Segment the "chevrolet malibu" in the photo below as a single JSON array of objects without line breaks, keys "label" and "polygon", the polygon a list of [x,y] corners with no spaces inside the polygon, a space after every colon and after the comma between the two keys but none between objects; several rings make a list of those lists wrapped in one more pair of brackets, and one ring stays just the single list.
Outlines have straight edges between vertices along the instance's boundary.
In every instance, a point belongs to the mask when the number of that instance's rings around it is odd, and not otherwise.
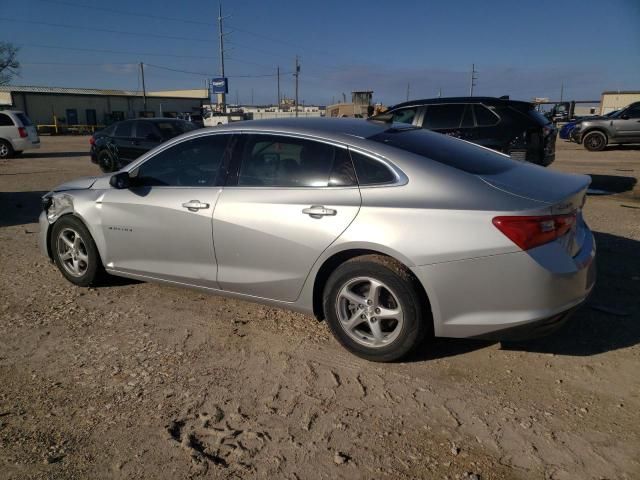
[{"label": "chevrolet malibu", "polygon": [[43,253],[53,260],[65,278],[78,286],[90,286],[107,274],[184,286],[304,312],[326,320],[336,339],[351,352],[369,360],[394,361],[406,355],[428,336],[515,339],[546,333],[562,323],[569,313],[584,301],[594,284],[595,241],[581,214],[590,177],[550,171],[463,141],[411,126],[352,119],[293,119],[246,122],[190,132],[158,146],[115,174],[79,179],[62,185],[43,197],[40,238]]}]

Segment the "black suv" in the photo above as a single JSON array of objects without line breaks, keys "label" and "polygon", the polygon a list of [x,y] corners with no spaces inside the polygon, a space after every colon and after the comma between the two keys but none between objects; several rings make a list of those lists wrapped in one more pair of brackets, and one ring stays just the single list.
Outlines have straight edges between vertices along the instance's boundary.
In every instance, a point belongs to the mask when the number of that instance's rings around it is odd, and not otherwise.
[{"label": "black suv", "polygon": [[90,139],[91,148],[90,152],[92,162],[97,163],[104,172],[111,172],[116,171],[148,151],[167,140],[184,133],[198,128],[195,124],[182,120],[167,118],[150,118],[121,121],[95,133]]},{"label": "black suv", "polygon": [[526,161],[544,166],[551,164],[555,158],[555,145],[557,130],[548,119],[536,111],[533,104],[521,101],[513,101],[506,98],[480,97],[452,97],[417,100],[395,105],[383,114],[372,118],[401,123],[408,123],[441,133],[463,139],[506,154],[517,160]]}]

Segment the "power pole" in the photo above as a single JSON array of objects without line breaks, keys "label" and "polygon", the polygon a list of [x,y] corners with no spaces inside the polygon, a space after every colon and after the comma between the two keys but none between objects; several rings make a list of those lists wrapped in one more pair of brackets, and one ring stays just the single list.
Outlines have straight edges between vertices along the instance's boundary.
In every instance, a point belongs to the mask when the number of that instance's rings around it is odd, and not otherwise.
[{"label": "power pole", "polygon": [[564,85],[562,81],[561,85],[560,94],[560,103],[564,102],[563,101],[563,95]]},{"label": "power pole", "polygon": [[410,83],[407,84],[406,101],[409,101],[410,91]]},{"label": "power pole", "polygon": [[141,75],[143,94],[143,108],[146,112],[147,108],[146,89],[145,83],[144,70],[144,65],[141,61],[140,63]]},{"label": "power pole", "polygon": [[299,59],[298,55],[296,55],[295,60],[295,67],[294,71],[295,81],[295,117],[298,117],[298,102],[299,80],[299,74],[300,72]]},{"label": "power pole", "polygon": [[438,98],[441,98],[442,94],[442,90],[440,87],[438,90]]},{"label": "power pole", "polygon": [[279,109],[281,101],[280,86],[280,69],[278,65],[277,67],[277,105]]},{"label": "power pole", "polygon": [[[220,59],[221,77],[225,79],[224,54],[224,41],[222,8],[222,2],[219,5],[218,28],[219,26],[219,51]],[[221,102],[222,112],[225,113],[226,111],[225,98],[225,94],[221,93]]]},{"label": "power pole", "polygon": [[478,77],[477,78],[476,73],[478,73],[475,69],[475,64],[472,64],[472,68],[470,80],[470,96],[473,96],[473,92],[474,88],[476,85],[475,81]]}]

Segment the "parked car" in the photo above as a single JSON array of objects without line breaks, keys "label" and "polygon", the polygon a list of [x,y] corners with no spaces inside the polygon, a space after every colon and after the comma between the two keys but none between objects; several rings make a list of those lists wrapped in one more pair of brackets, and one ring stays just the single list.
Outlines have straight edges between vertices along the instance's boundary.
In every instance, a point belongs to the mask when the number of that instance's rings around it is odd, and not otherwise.
[{"label": "parked car", "polygon": [[602,118],[608,118],[616,114],[620,110],[616,110],[600,116],[581,117],[565,124],[559,131],[559,138],[566,140],[572,141],[573,139],[571,135],[574,128],[578,123],[584,120],[592,120]]},{"label": "parked car", "polygon": [[104,172],[111,172],[116,171],[165,141],[184,133],[199,128],[192,123],[183,120],[168,118],[142,118],[133,120],[127,120],[115,123],[108,127],[93,134],[90,138],[90,153],[92,162],[98,164]]},{"label": "parked car", "polygon": [[547,118],[535,109],[531,103],[500,98],[486,97],[455,97],[418,100],[403,103],[390,108],[386,113],[372,118],[389,119],[394,122],[408,123],[451,136],[457,137],[506,154],[515,159],[526,161],[544,166],[551,164],[555,158],[555,145],[557,130]]},{"label": "parked car", "polygon": [[15,110],[2,110],[0,113],[0,159],[8,158],[22,154],[24,150],[40,148],[40,139],[36,128],[28,117],[24,112]]},{"label": "parked car", "polygon": [[623,109],[607,117],[601,117],[584,119],[575,125],[571,133],[572,138],[578,143],[582,143],[587,150],[592,151],[602,151],[607,145],[618,144],[640,143],[640,102],[636,102]]},{"label": "parked car", "polygon": [[169,283],[313,314],[324,319],[339,342],[354,353],[370,360],[389,361],[403,357],[431,334],[447,337],[518,338],[543,333],[558,325],[584,300],[594,285],[594,239],[581,214],[590,177],[567,174],[510,159],[488,149],[411,126],[404,127],[365,120],[316,118],[251,121],[187,133],[142,156],[118,173],[70,181],[44,196],[40,221],[41,251],[55,262],[65,279],[79,286],[93,285],[104,271],[114,275]]}]

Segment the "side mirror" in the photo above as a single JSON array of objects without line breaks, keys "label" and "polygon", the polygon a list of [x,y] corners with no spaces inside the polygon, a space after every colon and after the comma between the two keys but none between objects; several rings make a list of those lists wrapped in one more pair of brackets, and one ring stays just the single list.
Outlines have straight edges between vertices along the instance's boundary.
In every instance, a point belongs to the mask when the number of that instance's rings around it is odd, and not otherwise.
[{"label": "side mirror", "polygon": [[120,172],[115,174],[111,177],[109,182],[112,187],[116,189],[128,189],[131,184],[131,180],[128,172]]},{"label": "side mirror", "polygon": [[628,114],[622,114],[620,117],[621,119],[626,120],[630,118]]}]

